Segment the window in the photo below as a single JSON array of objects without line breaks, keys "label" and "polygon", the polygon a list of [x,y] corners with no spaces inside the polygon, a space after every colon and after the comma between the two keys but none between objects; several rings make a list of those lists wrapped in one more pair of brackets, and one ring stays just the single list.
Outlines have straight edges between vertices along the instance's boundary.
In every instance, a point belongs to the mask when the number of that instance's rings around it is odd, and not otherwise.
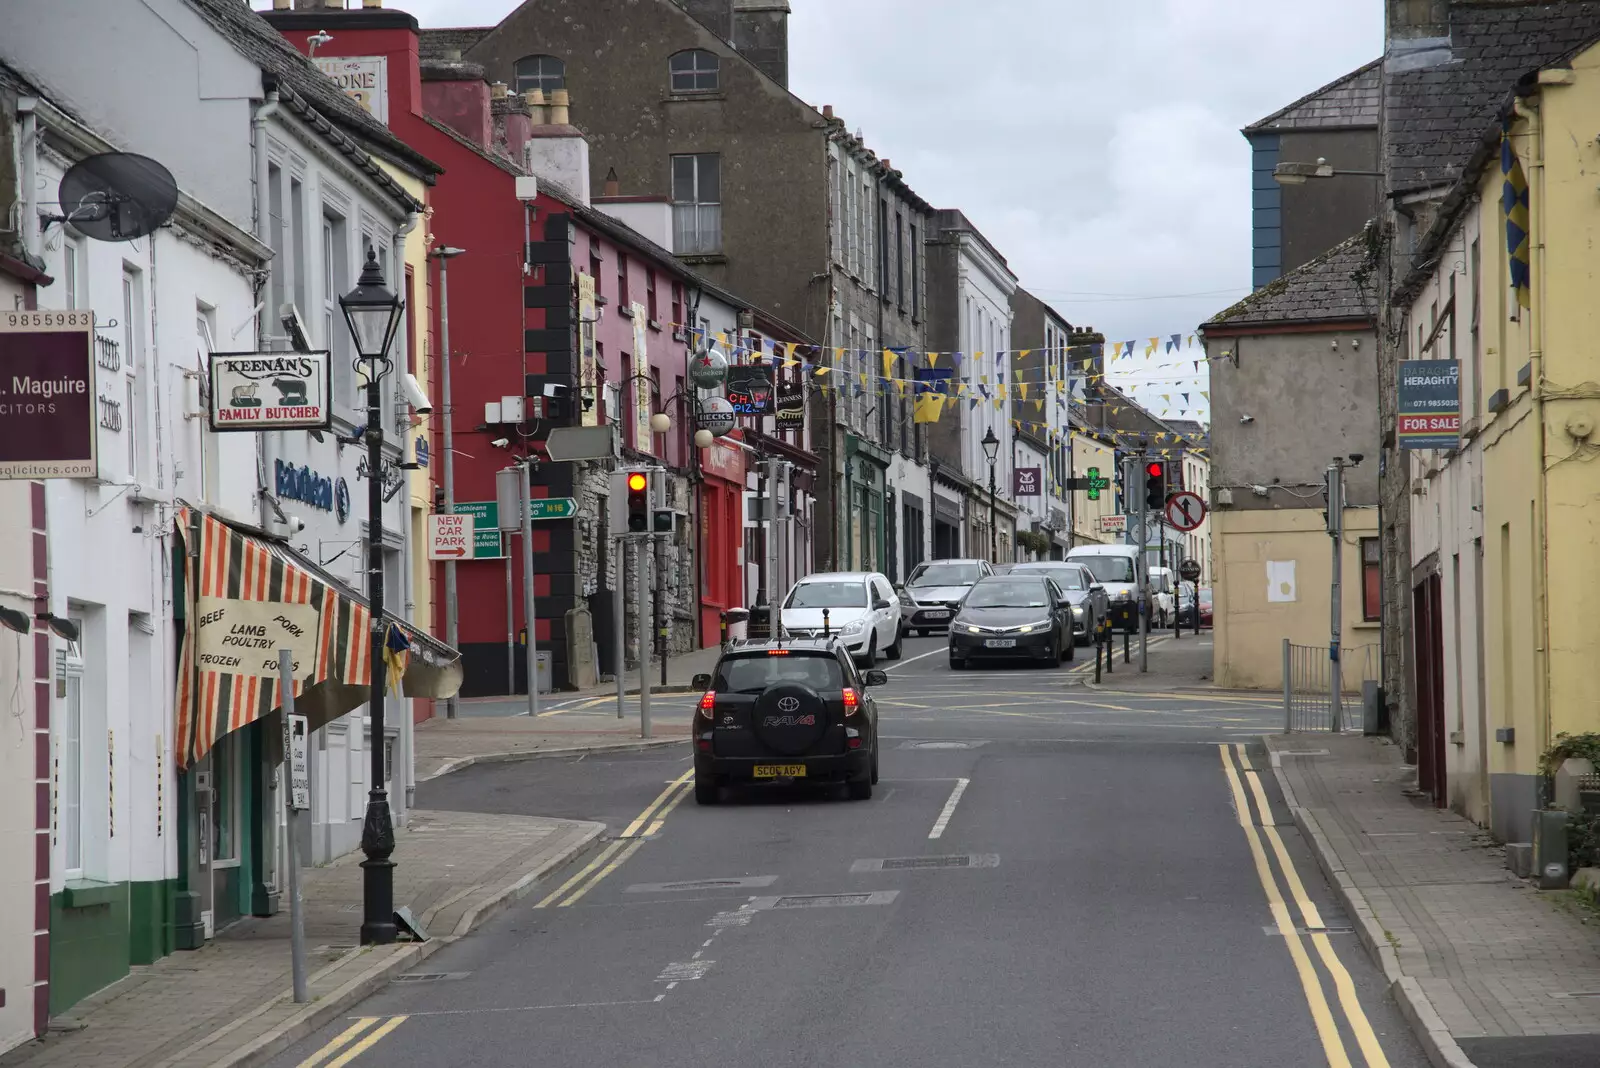
[{"label": "window", "polygon": [[920,321],[921,306],[920,301],[920,263],[922,250],[919,242],[917,225],[913,222],[909,225],[911,278],[911,316],[914,323]]},{"label": "window", "polygon": [[853,275],[859,275],[858,232],[857,186],[853,168],[847,168],[845,175],[844,210],[846,265],[848,272]]},{"label": "window", "polygon": [[711,52],[696,49],[679,52],[672,56],[669,63],[672,93],[714,92],[719,88],[719,58]]},{"label": "window", "polygon": [[[292,299],[298,310],[304,310],[308,305],[308,275],[304,184],[300,180],[291,178],[290,189],[290,220],[291,230],[288,243],[291,250]],[[276,321],[276,309],[272,309]]]},{"label": "window", "polygon": [[87,303],[85,292],[84,255],[83,247],[79,242],[71,240],[63,240],[63,292],[66,308],[73,309],[84,307]]},{"label": "window", "polygon": [[598,298],[604,294],[601,280],[601,271],[602,265],[599,242],[591,238],[590,251],[590,274],[594,280],[596,296]]},{"label": "window", "polygon": [[323,258],[322,328],[324,345],[330,352],[335,402],[347,408],[355,407],[355,379],[350,352],[352,342],[338,303],[338,297],[344,286],[355,284],[349,270],[348,231],[346,221],[340,216],[325,211],[322,224]]},{"label": "window", "polygon": [[563,60],[551,55],[534,55],[518,60],[514,66],[515,91],[519,94],[538,88],[547,96],[555,90],[565,88],[565,65]]},{"label": "window", "polygon": [[406,370],[415,376],[417,369],[416,355],[420,347],[416,342],[415,323],[413,316],[415,289],[414,268],[408,263],[404,269],[404,329],[406,352]]},{"label": "window", "polygon": [[628,261],[627,256],[619,251],[617,258],[617,275],[618,281],[617,290],[619,311],[625,314],[630,310],[631,298],[628,275]]},{"label": "window", "polygon": [[238,823],[240,783],[239,732],[233,732],[220,739],[210,754],[212,780],[210,824],[212,838],[210,851],[212,867],[236,866],[239,862],[239,827]]},{"label": "window", "polygon": [[648,269],[646,274],[647,288],[646,294],[647,298],[647,318],[654,322],[659,322],[656,280],[656,274],[654,269]]},{"label": "window", "polygon": [[1381,543],[1379,538],[1360,538],[1360,545],[1362,557],[1362,590],[1363,620],[1369,622],[1375,622],[1381,620]]},{"label": "window", "polygon": [[722,242],[721,222],[720,155],[714,154],[672,156],[672,187],[675,254],[710,253],[720,251]]},{"label": "window", "polygon": [[845,264],[844,238],[843,240],[844,218],[842,199],[842,186],[840,178],[840,160],[835,156],[830,154],[828,176],[828,193],[830,209],[830,252],[833,263]]},{"label": "window", "polygon": [[888,205],[886,200],[880,199],[878,203],[877,234],[877,266],[876,275],[881,287],[881,299],[887,304],[890,298],[887,282],[889,275],[889,250]]},{"label": "window", "polygon": [[268,164],[267,210],[269,214],[268,223],[268,243],[274,254],[271,265],[267,322],[274,322],[276,311],[287,299],[288,288],[283,179],[281,168],[274,164]]},{"label": "window", "polygon": [[906,252],[904,220],[902,213],[897,211],[895,217],[895,286],[897,307],[900,313],[905,313],[905,276],[904,268]]},{"label": "window", "polygon": [[863,180],[858,201],[858,209],[860,213],[858,236],[861,248],[860,255],[860,265],[862,280],[870,288],[874,283],[872,242],[873,219],[873,193],[871,180]]},{"label": "window", "polygon": [[83,867],[83,662],[79,645],[69,642],[65,660],[65,697],[62,709],[62,720],[57,738],[58,835],[62,850],[62,864],[68,876],[81,875]]},{"label": "window", "polygon": [[139,439],[140,419],[139,406],[143,396],[143,383],[144,359],[142,321],[142,276],[139,271],[125,267],[123,274],[123,300],[122,317],[126,378],[122,429],[126,439],[129,477],[136,480],[142,473]]},{"label": "window", "polygon": [[679,327],[683,325],[684,321],[682,313],[682,288],[680,283],[674,282],[672,286],[671,307],[672,326]]}]

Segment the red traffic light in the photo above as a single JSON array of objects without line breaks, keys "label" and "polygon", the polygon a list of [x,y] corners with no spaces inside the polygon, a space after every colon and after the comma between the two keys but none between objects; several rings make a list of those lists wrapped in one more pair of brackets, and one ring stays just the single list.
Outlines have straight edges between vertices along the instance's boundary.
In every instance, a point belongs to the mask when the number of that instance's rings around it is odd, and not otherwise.
[{"label": "red traffic light", "polygon": [[1153,478],[1160,478],[1164,473],[1164,464],[1160,461],[1152,461],[1147,464],[1147,475]]}]

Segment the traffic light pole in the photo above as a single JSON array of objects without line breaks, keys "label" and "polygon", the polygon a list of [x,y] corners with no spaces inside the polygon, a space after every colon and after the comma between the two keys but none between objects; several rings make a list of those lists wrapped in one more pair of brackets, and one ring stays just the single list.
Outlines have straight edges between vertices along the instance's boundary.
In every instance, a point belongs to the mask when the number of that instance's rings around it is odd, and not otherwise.
[{"label": "traffic light pole", "polygon": [[655,535],[647,534],[639,539],[637,557],[639,666],[639,703],[641,738],[648,739],[652,737],[650,710],[650,681],[649,677],[650,637],[652,610],[652,599],[648,574],[650,563],[650,547]]},{"label": "traffic light pole", "polygon": [[[1138,513],[1139,519],[1137,566],[1138,587],[1140,595],[1140,673],[1148,673],[1148,649],[1149,631],[1153,606],[1149,596],[1149,586],[1146,544],[1148,539],[1149,503],[1147,490],[1145,500],[1139,503]],[[1145,475],[1147,452],[1142,447],[1138,453],[1137,470]]]},{"label": "traffic light pole", "polygon": [[526,668],[528,683],[528,715],[538,718],[540,710],[538,689],[536,624],[537,620],[537,609],[532,538],[532,462],[523,464],[522,506],[521,526],[526,628]]}]

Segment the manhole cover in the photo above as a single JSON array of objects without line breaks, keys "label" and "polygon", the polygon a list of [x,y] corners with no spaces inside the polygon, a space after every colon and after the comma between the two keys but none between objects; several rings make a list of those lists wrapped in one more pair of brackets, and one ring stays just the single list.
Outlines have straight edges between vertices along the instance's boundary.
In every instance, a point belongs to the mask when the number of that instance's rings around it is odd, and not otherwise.
[{"label": "manhole cover", "polygon": [[973,748],[974,743],[959,741],[922,741],[908,743],[906,748],[925,750],[961,750]]},{"label": "manhole cover", "polygon": [[998,866],[999,854],[966,854],[858,860],[852,863],[850,870],[854,873],[875,871],[933,869],[974,868],[990,868]]}]

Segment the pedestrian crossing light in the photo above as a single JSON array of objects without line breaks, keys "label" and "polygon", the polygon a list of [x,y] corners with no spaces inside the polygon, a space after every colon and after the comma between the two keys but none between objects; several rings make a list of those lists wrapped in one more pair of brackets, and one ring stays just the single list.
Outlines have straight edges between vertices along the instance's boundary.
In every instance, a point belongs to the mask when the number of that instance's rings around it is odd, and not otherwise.
[{"label": "pedestrian crossing light", "polygon": [[648,473],[641,471],[628,472],[626,479],[626,509],[629,533],[645,533],[651,531],[652,519],[649,496],[649,482]]},{"label": "pedestrian crossing light", "polygon": [[1166,477],[1166,462],[1159,460],[1152,460],[1145,463],[1145,502],[1147,510],[1159,511],[1165,508],[1167,494]]}]

